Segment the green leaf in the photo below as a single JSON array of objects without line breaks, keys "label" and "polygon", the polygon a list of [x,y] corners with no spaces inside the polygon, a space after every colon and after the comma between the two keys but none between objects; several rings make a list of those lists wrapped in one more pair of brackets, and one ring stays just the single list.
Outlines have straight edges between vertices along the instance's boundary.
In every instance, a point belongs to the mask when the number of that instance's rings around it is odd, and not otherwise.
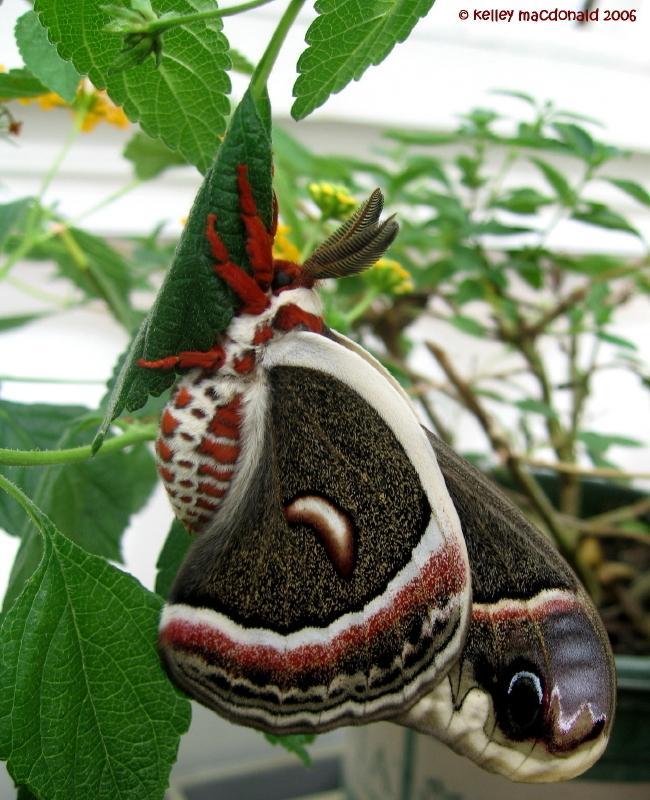
[{"label": "green leaf", "polygon": [[571,271],[593,276],[601,274],[620,267],[622,259],[605,254],[588,254],[583,256],[569,257],[557,255],[553,256],[554,260],[564,269]]},{"label": "green leaf", "polygon": [[48,88],[40,81],[29,70],[22,68],[10,70],[4,73],[0,72],[0,98],[6,100],[35,97],[48,93]]},{"label": "green leaf", "polygon": [[[128,452],[120,451],[90,461],[43,467],[2,468],[2,472],[37,502],[64,534],[90,552],[118,561],[122,561],[121,540],[132,515],[143,507],[158,480],[152,456],[145,445],[138,445]],[[0,439],[5,447],[20,449],[59,449],[87,443],[96,418],[89,415],[88,410],[78,406],[50,406],[43,404],[23,404],[0,401]],[[20,509],[0,493],[0,526],[13,535],[21,536],[21,543],[12,571],[4,607],[12,602],[36,567],[41,557],[41,541],[29,528]]]},{"label": "green leaf", "polygon": [[51,521],[23,495],[20,500],[43,539],[43,558],[37,570],[5,617],[0,632],[0,757],[8,761],[8,769],[16,783],[27,786],[36,796],[53,800],[116,800],[160,800],[167,787],[169,772],[177,754],[179,739],[189,726],[190,706],[165,677],[155,647],[161,600],[128,575],[80,549],[59,532]]},{"label": "green leaf", "polygon": [[537,104],[534,98],[530,95],[524,92],[504,89],[496,89],[490,91],[493,94],[510,97],[521,100],[533,107],[537,107]]},{"label": "green leaf", "polygon": [[531,160],[540,170],[555,193],[562,204],[568,207],[572,207],[575,203],[577,198],[572,188],[562,174],[554,167],[547,162],[533,157]]},{"label": "green leaf", "polygon": [[458,286],[454,294],[455,301],[460,305],[473,301],[485,299],[486,294],[486,290],[483,282],[474,278],[465,278]]},{"label": "green leaf", "polygon": [[539,414],[548,418],[557,418],[557,412],[549,405],[542,401],[530,398],[517,401],[513,404],[522,411]]},{"label": "green leaf", "polygon": [[42,318],[48,315],[45,313],[39,313],[35,314],[27,314],[10,316],[0,317],[0,332],[2,332],[19,327]]},{"label": "green leaf", "polygon": [[532,188],[528,187],[514,189],[503,197],[499,198],[492,203],[492,207],[502,208],[517,214],[534,214],[542,207],[550,204],[554,202],[552,199]]},{"label": "green leaf", "polygon": [[570,153],[588,162],[590,162],[594,153],[595,144],[590,134],[583,128],[573,123],[564,123],[556,122],[551,125],[559,135],[561,140],[566,146]]},{"label": "green leaf", "polygon": [[293,734],[281,736],[265,733],[264,735],[268,742],[275,746],[279,745],[283,747],[288,751],[294,753],[307,766],[311,766],[311,758],[306,746],[312,743],[316,737],[314,734]]},{"label": "green leaf", "polygon": [[400,143],[410,145],[433,146],[441,145],[458,142],[466,137],[454,132],[450,133],[446,133],[431,131],[410,131],[388,130],[383,135],[387,138]]},{"label": "green leaf", "polygon": [[607,182],[615,186],[643,205],[650,206],[650,193],[640,184],[634,181],[623,179],[606,178]]},{"label": "green leaf", "polygon": [[70,61],[63,60],[58,54],[55,46],[51,43],[45,30],[34,11],[28,11],[17,20],[15,31],[16,42],[26,67],[49,89],[59,95],[68,103],[72,103],[81,77]]},{"label": "green leaf", "polygon": [[629,340],[601,330],[596,332],[597,338],[604,342],[630,350],[637,351],[638,349],[637,345]]},{"label": "green leaf", "polygon": [[461,154],[456,157],[455,161],[461,173],[460,181],[465,186],[471,189],[477,189],[485,183],[485,179],[480,174],[480,169],[483,163],[481,158],[472,157],[466,154]]},{"label": "green leaf", "polygon": [[577,220],[594,226],[612,230],[618,230],[638,235],[638,231],[621,215],[613,211],[603,204],[591,202],[586,204],[579,209],[573,212],[572,217]]},{"label": "green leaf", "polygon": [[230,48],[229,53],[232,66],[232,70],[242,74],[252,76],[255,68],[248,58],[242,53],[234,48]]},{"label": "green leaf", "polygon": [[16,225],[30,206],[33,198],[22,198],[11,202],[0,205],[0,251],[3,249],[6,241]]},{"label": "green leaf", "polygon": [[403,168],[397,173],[390,176],[390,180],[387,188],[389,194],[394,194],[413,181],[422,178],[428,181],[436,181],[449,188],[450,184],[449,180],[445,172],[442,161],[436,157],[421,155],[417,155],[411,157]]},{"label": "green leaf", "polygon": [[[111,18],[98,1],[90,3],[83,0],[35,0],[35,10],[62,58],[71,60],[78,71],[89,76],[95,87],[105,88],[113,101],[122,107],[130,120],[140,123],[143,130],[152,137],[162,139],[168,147],[181,153],[188,162],[205,172],[214,157],[230,111],[228,96],[232,85],[226,71],[230,66],[227,41],[221,30],[221,21],[199,22],[167,31],[164,35],[164,44],[160,66],[156,67],[153,58],[122,70],[114,68],[122,46],[122,36],[103,30]],[[158,13],[174,12],[184,14],[215,8],[212,0],[155,0],[153,6]]]},{"label": "green leaf", "polygon": [[235,301],[230,291],[215,274],[209,244],[205,233],[208,213],[216,213],[218,230],[233,262],[248,268],[248,259],[245,246],[245,229],[241,219],[237,186],[237,165],[248,165],[248,173],[260,216],[269,229],[272,217],[271,148],[269,133],[248,92],[235,112],[216,160],[199,190],[182,235],[173,261],[151,309],[118,367],[104,418],[93,447],[98,448],[111,422],[125,409],[133,412],[145,404],[148,395],[159,395],[175,381],[175,372],[138,367],[138,359],[155,360],[184,351],[207,351],[213,346],[218,335],[226,329],[233,315]]},{"label": "green leaf", "polygon": [[56,261],[59,271],[82,291],[86,296],[100,299],[104,301],[115,318],[119,322],[130,332],[136,327],[137,315],[130,303],[131,278],[129,265],[121,254],[100,237],[75,227],[65,227],[59,236],[54,237],[41,246],[41,253]]},{"label": "green leaf", "polygon": [[602,456],[611,446],[617,446],[635,448],[644,446],[643,442],[626,436],[615,434],[604,434],[593,431],[580,431],[577,438],[584,443],[591,454]]},{"label": "green leaf", "polygon": [[495,219],[491,219],[481,222],[473,223],[470,227],[471,233],[475,235],[487,235],[508,236],[531,232],[533,229],[529,227],[509,225],[502,223]]},{"label": "green leaf", "polygon": [[485,327],[477,321],[471,318],[461,315],[456,315],[447,319],[448,321],[458,329],[463,332],[474,336],[483,337],[485,336],[487,332]]},{"label": "green leaf", "polygon": [[192,537],[178,519],[174,519],[167,537],[156,564],[157,572],[155,587],[156,592],[164,598],[168,596],[174,579],[192,541]]},{"label": "green leaf", "polygon": [[[0,440],[3,448],[22,450],[45,450],[56,449],[66,431],[88,411],[82,406],[15,403],[0,399]],[[0,491],[0,527],[11,535],[20,536],[26,519],[20,508],[4,493]],[[0,470],[3,474],[15,483],[30,497],[34,497],[42,474],[42,468],[26,467],[8,467],[2,466]]]},{"label": "green leaf", "polygon": [[152,138],[139,130],[129,141],[124,148],[123,156],[133,164],[135,175],[141,180],[149,180],[171,167],[188,164],[180,153],[170,150],[161,140]]},{"label": "green leaf", "polygon": [[339,91],[352,80],[359,80],[367,68],[382,62],[397,43],[404,41],[420,18],[427,15],[435,0],[335,0],[317,0],[314,7],[319,15],[310,26],[306,35],[308,47],[299,58],[298,65],[299,76],[294,86],[295,102],[292,109],[294,119],[302,119],[327,100],[330,95]]}]

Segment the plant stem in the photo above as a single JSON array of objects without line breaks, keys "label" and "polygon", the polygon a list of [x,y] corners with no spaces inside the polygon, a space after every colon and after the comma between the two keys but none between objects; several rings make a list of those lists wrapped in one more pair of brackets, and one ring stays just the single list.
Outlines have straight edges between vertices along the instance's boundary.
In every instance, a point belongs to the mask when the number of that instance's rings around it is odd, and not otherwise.
[{"label": "plant stem", "polygon": [[170,29],[200,21],[203,21],[235,15],[273,2],[273,0],[250,0],[247,2],[225,8],[220,8],[199,12],[159,19],[151,22],[145,26],[136,28],[138,33],[162,33]]},{"label": "plant stem", "polygon": [[258,63],[250,83],[250,91],[254,100],[260,101],[264,94],[269,76],[284,41],[292,25],[306,0],[290,0],[261,58]]},{"label": "plant stem", "polygon": [[44,377],[24,376],[0,375],[0,383],[4,382],[27,383],[66,385],[106,385],[106,379],[76,379],[58,378]]},{"label": "plant stem", "polygon": [[[140,186],[144,182],[140,179],[136,178],[115,191],[108,195],[90,208],[65,223],[68,226],[75,226],[86,219],[93,214],[111,204]],[[53,231],[49,236],[55,235]]]},{"label": "plant stem", "polygon": [[27,215],[24,234],[21,243],[0,268],[0,281],[4,278],[15,264],[23,257],[27,255],[36,243],[35,226],[42,207],[42,201],[44,196],[59,170],[69,151],[80,132],[84,121],[89,111],[93,94],[82,96],[74,117],[73,125],[66,138],[59,152],[48,170],[40,186],[38,196],[31,205]]},{"label": "plant stem", "polygon": [[[528,464],[539,468],[551,470],[571,475],[591,477],[620,479],[623,480],[635,478],[642,479],[650,479],[650,472],[629,472],[613,468],[593,468],[583,467],[578,464],[570,462],[550,462],[538,459],[525,457],[521,457],[521,460]],[[573,510],[569,513],[573,514]]]},{"label": "plant stem", "polygon": [[[91,445],[86,445],[68,449],[43,451],[37,450],[28,450],[24,451],[0,448],[0,464],[7,466],[43,466],[57,464],[75,463],[89,459],[93,456]],[[115,452],[135,444],[155,440],[157,433],[157,425],[132,425],[127,431],[106,441],[98,453],[97,457]]]},{"label": "plant stem", "polygon": [[39,521],[35,513],[35,506],[30,500],[15,484],[0,473],[0,488],[16,500],[26,513],[38,524]]},{"label": "plant stem", "polygon": [[379,290],[375,287],[371,287],[360,301],[348,312],[345,315],[346,322],[351,325],[353,323],[362,316],[377,298],[380,294]]}]

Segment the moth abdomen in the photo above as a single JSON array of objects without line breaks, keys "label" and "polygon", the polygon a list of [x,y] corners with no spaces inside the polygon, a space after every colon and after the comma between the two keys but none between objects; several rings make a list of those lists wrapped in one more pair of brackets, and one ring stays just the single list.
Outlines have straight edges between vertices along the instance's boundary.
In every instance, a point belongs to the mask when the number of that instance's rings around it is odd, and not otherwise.
[{"label": "moth abdomen", "polygon": [[191,372],[179,383],[173,396],[163,411],[156,448],[158,468],[176,515],[190,531],[199,532],[209,525],[231,487],[241,450],[242,393],[214,376],[208,376],[202,371],[200,385],[196,384],[197,370]]}]

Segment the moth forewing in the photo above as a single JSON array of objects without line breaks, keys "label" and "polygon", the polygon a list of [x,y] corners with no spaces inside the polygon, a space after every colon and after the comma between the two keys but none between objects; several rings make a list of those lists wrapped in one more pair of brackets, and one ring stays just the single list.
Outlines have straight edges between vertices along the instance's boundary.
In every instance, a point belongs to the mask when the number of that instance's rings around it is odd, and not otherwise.
[{"label": "moth forewing", "polygon": [[[187,557],[161,622],[161,650],[174,678],[200,700],[229,718],[272,732],[304,732],[388,717],[408,706],[441,679],[460,654],[465,638],[470,608],[469,566],[459,523],[430,446],[412,410],[397,390],[362,357],[319,334],[299,333],[269,343],[261,363],[267,388],[269,451],[262,470],[252,474],[249,487],[238,487],[258,505],[224,518],[199,538]],[[224,547],[221,526],[242,530]]]}]

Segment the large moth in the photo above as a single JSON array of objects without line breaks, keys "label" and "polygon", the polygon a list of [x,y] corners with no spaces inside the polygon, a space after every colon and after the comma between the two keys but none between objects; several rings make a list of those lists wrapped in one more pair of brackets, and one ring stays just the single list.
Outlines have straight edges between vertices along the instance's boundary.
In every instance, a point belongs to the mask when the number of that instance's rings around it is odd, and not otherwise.
[{"label": "large moth", "polygon": [[613,715],[615,682],[611,652],[597,615],[573,574],[544,537],[479,473],[420,426],[414,409],[402,389],[365,350],[325,326],[315,286],[320,279],[350,276],[374,264],[393,240],[399,227],[392,218],[380,221],[383,198],[378,189],[302,266],[271,257],[275,223],[268,231],[258,215],[245,164],[236,170],[241,213],[252,275],[231,261],[212,214],[206,219],[206,239],[217,275],[231,287],[241,304],[228,329],[208,352],[184,352],[140,364],[145,369],[177,369],[184,373],[162,415],[157,448],[158,467],[177,517],[196,536],[178,574],[160,622],[159,651],[171,678],[191,696],[231,720],[274,733],[311,732],[387,718],[437,736],[487,768],[520,780],[555,780],[574,776],[592,764],[605,747]]}]

